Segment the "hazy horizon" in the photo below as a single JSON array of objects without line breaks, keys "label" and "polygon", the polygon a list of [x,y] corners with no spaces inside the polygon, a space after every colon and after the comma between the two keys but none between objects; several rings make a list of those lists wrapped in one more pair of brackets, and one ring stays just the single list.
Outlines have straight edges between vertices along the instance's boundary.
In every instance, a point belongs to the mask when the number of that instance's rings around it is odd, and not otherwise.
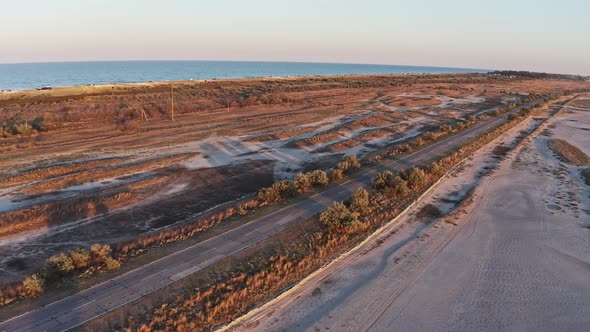
[{"label": "hazy horizon", "polygon": [[32,1],[4,3],[0,19],[0,34],[3,44],[0,60],[1,64],[53,62],[118,61],[242,61],[401,65],[461,68],[504,69],[590,75],[590,44],[586,33],[590,30],[590,22],[585,16],[590,10],[590,3],[580,0],[550,1],[523,0],[516,3],[505,0],[492,2],[457,0],[445,3],[429,0],[411,2],[375,0],[360,3],[352,1],[306,0],[290,3],[265,0],[248,1],[222,0],[213,2],[173,0],[164,3],[152,0],[140,1],[87,0],[83,2],[68,0]]}]

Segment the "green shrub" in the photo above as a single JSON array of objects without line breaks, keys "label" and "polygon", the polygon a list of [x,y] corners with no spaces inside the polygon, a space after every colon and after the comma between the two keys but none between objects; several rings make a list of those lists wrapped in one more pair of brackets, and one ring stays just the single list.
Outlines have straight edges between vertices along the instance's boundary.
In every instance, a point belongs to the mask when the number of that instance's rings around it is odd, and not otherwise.
[{"label": "green shrub", "polygon": [[342,170],[337,168],[333,169],[332,169],[330,173],[330,180],[332,181],[336,181],[341,180],[344,176],[344,174]]},{"label": "green shrub", "polygon": [[362,166],[361,165],[358,160],[356,156],[352,155],[351,156],[347,156],[342,162],[338,163],[337,167],[336,168],[341,170],[345,173],[348,173],[353,170],[358,169]]},{"label": "green shrub", "polygon": [[329,228],[335,230],[341,231],[350,229],[349,227],[357,228],[356,223],[359,223],[358,219],[359,215],[357,212],[352,212],[348,209],[344,203],[340,202],[334,202],[334,204],[329,208],[321,213],[320,217],[320,221]]},{"label": "green shrub", "polygon": [[436,162],[434,162],[430,164],[429,169],[429,173],[435,176],[442,176],[445,172],[445,170]]},{"label": "green shrub", "polygon": [[258,200],[262,202],[271,203],[280,201],[280,200],[296,196],[298,192],[297,188],[293,181],[285,180],[278,182],[274,183],[271,187],[263,188],[258,192]]},{"label": "green shrub", "polygon": [[413,167],[409,170],[408,175],[408,184],[410,188],[416,191],[426,184],[426,180],[427,180],[425,172],[421,169],[417,167]]},{"label": "green shrub", "polygon": [[65,275],[74,270],[74,265],[71,258],[63,254],[57,256],[53,256],[48,259],[46,265],[44,269],[44,275],[46,279],[51,280],[55,280]]},{"label": "green shrub", "polygon": [[369,195],[367,191],[363,188],[359,188],[351,195],[349,207],[350,211],[358,213],[359,215],[363,215],[368,212],[369,202]]},{"label": "green shrub", "polygon": [[308,177],[311,184],[311,185],[316,186],[324,187],[328,185],[329,184],[329,180],[328,176],[325,171],[319,170],[315,170],[309,173],[308,172]]},{"label": "green shrub", "polygon": [[390,170],[386,170],[381,173],[378,173],[373,179],[373,187],[376,189],[382,189],[386,187],[391,185],[393,178],[393,174]]},{"label": "green shrub", "polygon": [[312,186],[312,184],[310,180],[310,178],[307,173],[299,173],[295,176],[293,181],[296,187],[299,192],[305,192],[310,190]]},{"label": "green shrub", "polygon": [[391,185],[392,190],[393,188],[393,193],[397,196],[403,198],[403,197],[407,197],[411,192],[411,191],[406,180],[404,180],[401,176],[397,175],[393,178]]}]

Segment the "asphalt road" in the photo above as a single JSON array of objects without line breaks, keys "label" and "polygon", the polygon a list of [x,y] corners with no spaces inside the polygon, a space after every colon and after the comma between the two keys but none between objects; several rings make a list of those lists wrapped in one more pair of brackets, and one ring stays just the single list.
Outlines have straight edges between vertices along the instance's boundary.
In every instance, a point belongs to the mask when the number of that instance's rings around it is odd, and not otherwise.
[{"label": "asphalt road", "polygon": [[[486,130],[498,125],[506,119],[505,115],[478,123],[474,126],[456,135],[426,147],[402,159],[382,163],[379,167],[369,168],[364,172],[339,186],[332,188],[235,228],[227,232],[182,250],[73,295],[49,304],[43,307],[0,323],[0,331],[59,331],[71,329],[127,304],[200,270],[222,259],[264,240],[300,221],[317,214],[336,201],[347,199],[353,191],[360,187],[370,187],[373,176],[382,169],[403,170],[413,165],[420,164],[476,136]],[[525,106],[529,107],[537,104],[534,102]]]}]

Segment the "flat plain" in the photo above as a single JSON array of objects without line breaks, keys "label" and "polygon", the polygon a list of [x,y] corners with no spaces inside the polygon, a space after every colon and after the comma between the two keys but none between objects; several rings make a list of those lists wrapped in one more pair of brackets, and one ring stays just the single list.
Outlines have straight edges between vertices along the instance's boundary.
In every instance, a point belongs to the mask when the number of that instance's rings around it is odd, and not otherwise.
[{"label": "flat plain", "polygon": [[[42,270],[50,257],[95,244],[109,244],[117,254],[128,244],[149,239],[199,221],[237,204],[252,202],[259,190],[281,180],[291,180],[298,173],[335,168],[346,156],[356,156],[362,163],[373,163],[376,157],[425,133],[474,118],[488,120],[495,111],[537,95],[560,95],[567,91],[589,89],[586,81],[517,78],[498,75],[469,74],[465,75],[391,75],[224,80],[87,87],[0,94],[0,119],[3,123],[0,150],[0,281],[7,286]],[[252,215],[236,216],[228,222],[207,224],[190,236],[117,256],[123,266],[120,271],[88,271],[67,280],[64,284],[37,301],[30,299],[0,308],[0,315],[6,319],[14,312],[25,312],[142,266],[152,261],[224,234],[244,223],[286,207],[294,202],[286,202],[278,207],[262,207]],[[585,202],[577,202],[575,208],[557,201],[558,193],[546,199],[554,214],[570,212],[583,220],[588,218]],[[468,189],[456,188],[444,204],[436,204],[447,216]],[[571,136],[581,135],[571,143],[588,153],[586,130],[573,128]],[[588,99],[579,98],[566,115],[585,114]],[[478,210],[478,219],[500,220],[492,208]],[[473,175],[471,181],[482,181],[477,187],[492,193],[510,189],[496,188]],[[542,121],[531,117],[520,125],[520,130],[534,130]],[[286,229],[279,229],[266,242],[284,241]],[[446,151],[441,144],[423,153],[430,158]],[[480,247],[486,242],[481,239],[467,245],[472,252],[486,251]],[[403,170],[391,162],[376,165],[373,169]],[[373,172],[357,178],[359,184],[370,184]],[[516,165],[533,152],[527,145]],[[561,121],[554,129],[556,136],[563,137]],[[32,130],[26,132],[10,129],[23,124]],[[583,123],[583,115],[562,121]],[[471,128],[473,135],[493,124]],[[519,177],[513,164],[506,175]],[[327,189],[338,195],[350,194],[334,189],[333,185]],[[328,200],[317,207],[319,212],[331,204]],[[315,319],[305,321],[309,328],[315,328]],[[506,136],[514,140],[519,131],[513,131]],[[522,181],[546,181],[539,179],[522,177]],[[452,227],[445,224],[439,228],[453,232]],[[150,307],[159,304],[157,300],[149,300]],[[417,162],[423,159],[410,157],[408,162]],[[501,169],[507,161],[493,165]],[[473,261],[464,271],[481,261]],[[539,206],[530,206],[531,211],[537,211]],[[460,219],[456,224],[470,224]],[[456,178],[471,179],[459,174]],[[289,317],[280,324],[288,324]]]}]

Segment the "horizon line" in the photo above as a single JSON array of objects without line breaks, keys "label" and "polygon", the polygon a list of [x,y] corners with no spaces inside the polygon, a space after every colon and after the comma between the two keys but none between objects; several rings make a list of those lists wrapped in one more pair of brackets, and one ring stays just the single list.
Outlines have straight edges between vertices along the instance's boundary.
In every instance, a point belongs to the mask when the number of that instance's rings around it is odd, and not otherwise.
[{"label": "horizon line", "polygon": [[257,63],[290,63],[313,64],[330,64],[353,65],[391,66],[416,67],[438,68],[445,69],[455,69],[478,70],[484,71],[505,70],[511,70],[509,69],[494,69],[462,67],[453,66],[431,65],[399,64],[371,63],[339,62],[313,61],[295,61],[273,60],[216,60],[204,59],[198,60],[194,59],[188,60],[168,59],[150,60],[146,59],[140,60],[133,60],[127,59],[125,60],[73,60],[41,61],[9,62],[0,62],[0,65],[40,64],[76,63],[118,62],[231,62],[238,63],[236,62]]}]

